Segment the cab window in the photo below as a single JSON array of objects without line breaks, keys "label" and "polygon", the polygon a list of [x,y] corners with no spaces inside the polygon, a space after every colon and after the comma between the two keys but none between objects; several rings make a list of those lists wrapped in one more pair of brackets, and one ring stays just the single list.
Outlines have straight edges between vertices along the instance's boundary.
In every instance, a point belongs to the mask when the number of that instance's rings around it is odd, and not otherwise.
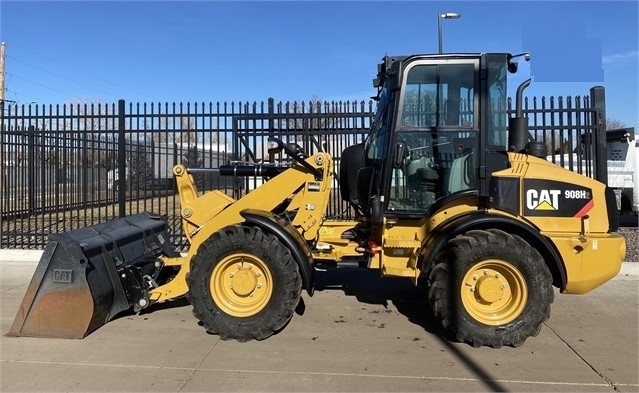
[{"label": "cab window", "polygon": [[474,100],[475,64],[431,64],[417,65],[409,69],[407,76],[402,108],[401,127],[416,128],[424,127],[455,126],[472,127],[474,123]]}]

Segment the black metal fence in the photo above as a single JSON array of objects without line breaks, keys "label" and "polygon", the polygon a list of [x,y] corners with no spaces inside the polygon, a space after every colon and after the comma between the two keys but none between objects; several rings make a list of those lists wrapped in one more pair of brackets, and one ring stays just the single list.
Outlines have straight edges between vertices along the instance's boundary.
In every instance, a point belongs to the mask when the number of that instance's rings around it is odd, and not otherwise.
[{"label": "black metal fence", "polygon": [[[186,246],[179,215],[179,200],[175,190],[172,171],[173,164],[184,163],[190,167],[216,167],[230,161],[274,161],[266,152],[266,138],[276,135],[288,142],[296,142],[307,152],[326,151],[332,154],[337,165],[344,147],[363,141],[370,127],[374,106],[373,102],[341,102],[277,103],[270,99],[262,103],[128,104],[121,100],[116,104],[86,104],[43,106],[5,105],[2,118],[1,159],[0,248],[43,248],[48,234],[65,231],[144,211],[166,215],[173,244],[179,249]],[[524,108],[534,139],[545,141],[553,160],[560,165],[599,179],[606,180],[605,109],[603,88],[595,87],[584,97],[525,99]],[[258,186],[263,179],[222,177],[212,173],[195,174],[198,190],[220,189],[237,198]],[[327,211],[328,218],[348,218],[351,212],[336,192]]]},{"label": "black metal fence", "polygon": [[[144,211],[168,216],[169,231],[176,248],[185,246],[172,170],[174,164],[183,163],[190,167],[217,167],[230,161],[258,161],[267,159],[266,137],[277,136],[289,142],[295,141],[311,153],[320,149],[334,153],[337,162],[344,147],[362,141],[370,127],[374,102],[304,103],[276,103],[270,99],[263,103],[127,104],[121,100],[116,104],[36,106],[5,105],[2,120],[1,157],[0,248],[42,248],[49,233],[61,232]],[[218,189],[238,198],[264,181],[260,178],[230,178],[211,173],[197,173],[195,177],[199,191]],[[333,218],[349,212],[337,197],[328,212]]]},{"label": "black metal fence", "polygon": [[[549,160],[567,169],[596,179],[607,184],[606,124],[605,105],[605,91],[603,87],[597,86],[590,89],[590,94],[585,96],[548,98],[544,97],[539,98],[525,99],[523,112],[529,120],[529,129],[534,139],[545,142],[548,149]],[[512,101],[509,99],[508,113],[513,114]]]}]

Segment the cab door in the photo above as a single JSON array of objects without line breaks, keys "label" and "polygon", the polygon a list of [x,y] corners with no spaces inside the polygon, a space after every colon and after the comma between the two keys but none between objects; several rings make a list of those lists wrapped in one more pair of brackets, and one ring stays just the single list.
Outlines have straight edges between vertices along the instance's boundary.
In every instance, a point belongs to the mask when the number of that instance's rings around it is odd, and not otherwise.
[{"label": "cab door", "polygon": [[391,156],[386,196],[385,216],[419,218],[428,216],[452,198],[477,193],[479,158],[478,84],[479,58],[461,58],[457,59],[428,59],[418,60],[407,64],[403,73],[402,88],[398,103],[396,119],[391,146],[398,146],[395,151],[401,151],[402,157],[392,157],[396,152],[390,152]]}]

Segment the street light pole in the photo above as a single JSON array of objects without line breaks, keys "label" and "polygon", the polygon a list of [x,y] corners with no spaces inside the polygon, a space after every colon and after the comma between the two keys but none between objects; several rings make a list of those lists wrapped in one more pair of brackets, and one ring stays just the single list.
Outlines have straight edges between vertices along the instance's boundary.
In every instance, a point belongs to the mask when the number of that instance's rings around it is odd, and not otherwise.
[{"label": "street light pole", "polygon": [[439,50],[439,54],[443,54],[442,43],[442,19],[458,19],[462,16],[458,13],[449,12],[447,13],[438,14],[438,34]]},{"label": "street light pole", "polygon": [[5,46],[5,42],[0,42],[0,131],[4,130],[3,129],[3,122],[5,102],[5,50],[6,50]]}]

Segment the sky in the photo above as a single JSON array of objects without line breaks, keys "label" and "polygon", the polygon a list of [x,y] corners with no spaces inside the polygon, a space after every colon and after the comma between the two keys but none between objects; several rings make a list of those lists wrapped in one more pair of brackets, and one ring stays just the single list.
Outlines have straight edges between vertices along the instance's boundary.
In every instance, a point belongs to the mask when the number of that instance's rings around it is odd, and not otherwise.
[{"label": "sky", "polygon": [[520,61],[520,72],[509,79],[511,97],[519,83],[531,76],[533,81],[525,96],[587,96],[593,86],[605,86],[607,116],[639,131],[639,21],[638,1],[389,1],[156,1],[41,1],[0,0],[0,40],[6,43],[5,100],[21,104],[55,104],[85,102],[111,103],[121,99],[131,102],[171,102],[264,101],[271,97],[278,101],[321,99],[325,101],[367,100],[377,92],[371,84],[382,56],[438,52],[438,14],[448,12],[461,13],[460,19],[442,21],[443,52],[471,53],[486,52],[531,53],[530,63]]}]

